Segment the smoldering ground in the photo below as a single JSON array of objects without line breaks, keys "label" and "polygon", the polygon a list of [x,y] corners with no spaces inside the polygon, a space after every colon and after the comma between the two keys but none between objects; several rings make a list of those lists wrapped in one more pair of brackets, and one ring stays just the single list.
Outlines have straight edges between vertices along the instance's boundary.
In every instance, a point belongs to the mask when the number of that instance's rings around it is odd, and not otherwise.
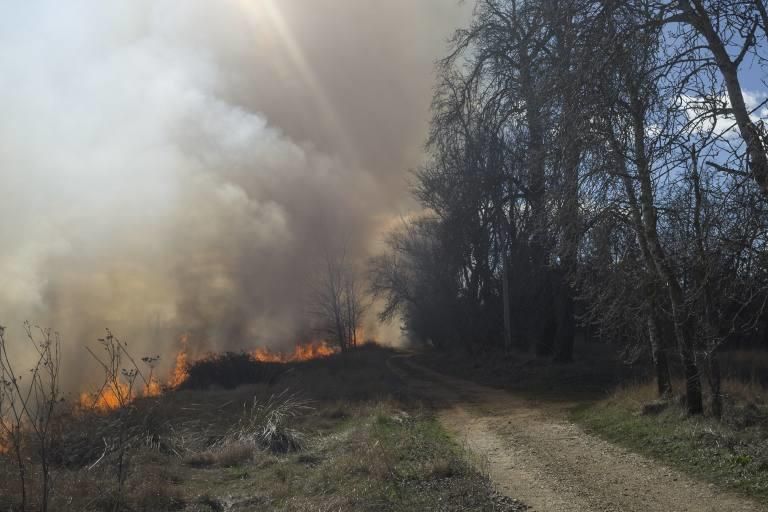
[{"label": "smoldering ground", "polygon": [[469,5],[442,0],[398,0],[387,2],[351,0],[158,0],[70,1],[0,2],[0,186],[1,193],[0,312],[9,337],[20,338],[24,318],[58,329],[64,341],[66,365],[79,365],[85,354],[81,347],[110,328],[132,343],[135,353],[171,354],[179,334],[189,331],[199,351],[233,349],[261,344],[285,347],[307,331],[306,297],[324,253],[345,247],[351,261],[363,261],[380,234],[377,228],[408,207],[406,171],[419,163],[433,81],[432,64],[443,53],[447,36],[468,17]]}]

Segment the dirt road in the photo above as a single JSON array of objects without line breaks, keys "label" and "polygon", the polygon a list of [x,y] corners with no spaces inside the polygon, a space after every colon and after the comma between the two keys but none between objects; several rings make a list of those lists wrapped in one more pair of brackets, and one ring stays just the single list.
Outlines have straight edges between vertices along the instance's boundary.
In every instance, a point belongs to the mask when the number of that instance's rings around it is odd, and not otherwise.
[{"label": "dirt road", "polygon": [[390,361],[390,368],[407,382],[413,392],[436,404],[442,424],[477,456],[501,492],[526,503],[533,512],[619,512],[642,511],[749,512],[768,511],[766,506],[720,490],[712,485],[695,480],[646,457],[632,453],[586,433],[567,419],[566,409],[574,404],[531,401],[507,392],[444,376],[418,365],[406,356],[395,356]]}]

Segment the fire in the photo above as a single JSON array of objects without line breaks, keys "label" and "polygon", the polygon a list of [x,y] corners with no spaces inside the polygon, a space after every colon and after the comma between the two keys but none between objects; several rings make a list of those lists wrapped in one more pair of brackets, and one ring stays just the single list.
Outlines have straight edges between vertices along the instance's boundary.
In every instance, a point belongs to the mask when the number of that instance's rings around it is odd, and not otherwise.
[{"label": "fire", "polygon": [[116,382],[96,393],[89,393],[87,392],[81,393],[78,403],[82,408],[104,411],[114,410],[129,403],[135,399],[135,394],[129,388],[128,384],[121,382]]},{"label": "fire", "polygon": [[176,356],[175,365],[168,383],[169,388],[177,388],[187,380],[188,376],[188,345],[189,337],[186,333],[180,339],[181,348]]},{"label": "fire", "polygon": [[188,378],[187,367],[187,355],[188,335],[184,335],[180,339],[181,348],[177,354],[174,367],[168,379],[167,383],[163,384],[155,376],[150,376],[147,383],[140,392],[130,388],[127,383],[121,381],[111,383],[99,392],[93,393],[85,392],[80,394],[78,405],[82,408],[96,410],[104,412],[113,410],[126,405],[141,397],[156,397],[161,395],[166,388],[177,388]]},{"label": "fire", "polygon": [[292,352],[286,353],[274,352],[266,348],[258,348],[251,352],[251,356],[257,361],[262,362],[282,363],[306,361],[330,356],[336,353],[337,349],[323,340],[318,342],[313,342],[297,345]]},{"label": "fire", "polygon": [[143,396],[148,397],[156,397],[162,394],[163,390],[163,386],[161,384],[157,379],[153,377],[146,386],[144,390]]},{"label": "fire", "polygon": [[[131,389],[128,384],[121,382],[112,383],[97,393],[81,393],[78,403],[81,408],[106,412],[122,407],[140,397],[155,397],[161,395],[165,390],[179,388],[189,377],[188,371],[190,360],[188,349],[189,336],[185,335],[180,338],[180,348],[176,356],[174,366],[166,382],[162,382],[153,376],[149,376],[149,382],[141,389]],[[318,341],[297,345],[292,352],[285,353],[272,351],[266,348],[258,348],[251,352],[250,356],[255,360],[260,362],[279,363],[298,362],[331,356],[338,351],[335,347],[324,341]]]}]

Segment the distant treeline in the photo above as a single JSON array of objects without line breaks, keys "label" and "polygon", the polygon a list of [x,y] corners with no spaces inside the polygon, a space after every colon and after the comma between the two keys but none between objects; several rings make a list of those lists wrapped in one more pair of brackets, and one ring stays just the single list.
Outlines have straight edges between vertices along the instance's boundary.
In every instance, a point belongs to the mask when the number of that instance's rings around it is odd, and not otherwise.
[{"label": "distant treeline", "polygon": [[428,147],[430,159],[416,174],[414,192],[427,213],[407,220],[389,235],[389,252],[372,261],[373,290],[387,302],[382,318],[401,316],[412,337],[440,347],[530,349],[562,361],[573,359],[574,338],[580,333],[651,355],[662,397],[672,395],[670,367],[683,368],[688,412],[703,412],[702,380],[708,384],[712,414],[720,415],[720,374],[717,355],[726,345],[766,346],[768,275],[768,143],[766,95],[749,91],[739,80],[765,84],[768,49],[768,18],[763,0],[600,1],[580,0],[479,0],[471,26],[454,34],[450,53],[440,64]]}]

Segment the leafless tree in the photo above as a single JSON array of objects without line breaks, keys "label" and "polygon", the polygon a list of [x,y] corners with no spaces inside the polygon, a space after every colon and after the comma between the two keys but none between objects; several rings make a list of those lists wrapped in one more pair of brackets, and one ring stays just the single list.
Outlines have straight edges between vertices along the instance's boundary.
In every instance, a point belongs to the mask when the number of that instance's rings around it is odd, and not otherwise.
[{"label": "leafless tree", "polygon": [[347,260],[344,251],[341,256],[335,257],[327,255],[325,259],[325,267],[314,294],[312,307],[318,322],[318,330],[321,334],[334,342],[342,352],[357,347],[360,329],[367,306],[362,289],[352,267]]},{"label": "leafless tree", "polygon": [[763,122],[755,115],[763,105],[748,105],[737,73],[742,65],[764,66],[768,33],[763,2],[716,0],[597,2],[586,0],[479,0],[471,27],[457,32],[451,52],[439,68],[427,164],[416,173],[415,195],[429,212],[394,231],[388,240],[390,252],[372,261],[374,291],[386,299],[383,317],[400,316],[411,333],[440,347],[462,346],[471,351],[496,346],[526,350],[531,346],[558,359],[571,359],[576,317],[582,320],[581,330],[622,346],[626,354],[651,355],[661,398],[672,397],[672,370],[682,367],[688,413],[699,414],[705,410],[703,383],[709,383],[709,412],[718,417],[723,408],[716,354],[733,340],[750,338],[755,323],[766,320],[768,223],[766,215],[766,137]]},{"label": "leafless tree", "polygon": [[[755,182],[759,185],[764,195],[768,198],[768,141],[764,125],[755,121],[752,115],[759,107],[748,108],[740,80],[739,70],[749,59],[756,60],[758,65],[765,64],[768,21],[764,0],[754,0],[750,2],[736,2],[732,0],[678,0],[648,3],[648,23],[657,22],[672,28],[665,35],[671,52],[666,64],[671,68],[679,67],[681,72],[672,74],[679,81],[681,90],[699,100],[701,105],[708,105],[706,116],[710,118],[729,118],[734,120],[746,148],[746,166]],[[713,95],[703,95],[700,87],[702,78],[706,84],[714,81],[711,73],[714,69],[718,71],[720,80],[716,82]],[[719,164],[715,161],[710,163],[725,172],[741,172]]]}]

